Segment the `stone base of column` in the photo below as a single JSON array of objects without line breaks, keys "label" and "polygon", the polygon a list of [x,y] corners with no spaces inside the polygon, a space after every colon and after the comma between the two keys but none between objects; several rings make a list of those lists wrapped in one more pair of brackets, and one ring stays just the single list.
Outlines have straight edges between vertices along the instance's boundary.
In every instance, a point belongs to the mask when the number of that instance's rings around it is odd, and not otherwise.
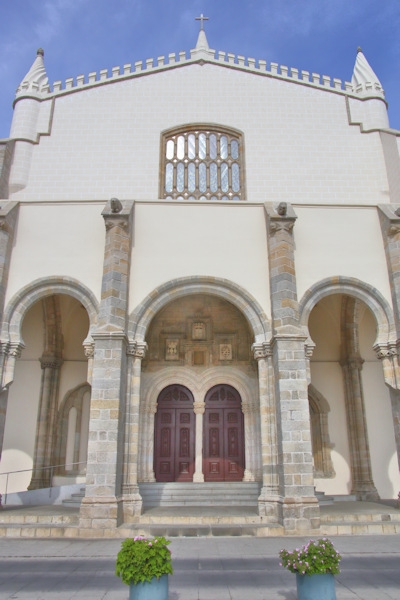
[{"label": "stone base of column", "polygon": [[204,474],[202,473],[194,473],[193,478],[193,482],[196,483],[203,483],[204,481]]},{"label": "stone base of column", "polygon": [[296,498],[284,497],[282,505],[282,523],[285,529],[285,533],[290,534],[295,534],[303,532],[310,532],[320,529],[320,510],[317,498],[313,497],[294,497]]},{"label": "stone base of column", "polygon": [[[84,497],[81,504],[79,526],[81,536],[94,537],[100,537],[104,536],[105,530],[114,530],[121,524],[118,519],[120,513],[119,506],[121,500],[113,496],[91,496]],[[103,534],[99,533],[101,535],[97,535],[96,530],[103,530]]]},{"label": "stone base of column", "polygon": [[243,479],[243,481],[249,482],[253,482],[256,481],[255,477],[253,473],[247,469],[245,469]]},{"label": "stone base of column", "polygon": [[258,499],[258,512],[260,516],[266,518],[267,521],[273,523],[282,523],[282,499],[277,492],[270,487],[264,486],[261,490],[260,495]]},{"label": "stone base of column", "polygon": [[372,481],[367,483],[362,483],[353,485],[351,492],[352,495],[355,495],[358,501],[365,501],[376,502],[380,500],[379,494]]},{"label": "stone base of column", "polygon": [[42,489],[51,487],[50,486],[50,477],[38,476],[40,477],[32,477],[31,481],[28,487],[27,488],[29,491],[34,490]]},{"label": "stone base of column", "polygon": [[142,504],[143,506],[142,498],[139,491],[139,487],[134,485],[127,486],[123,486],[123,493],[120,499],[120,502],[118,506],[119,510],[119,514],[118,523],[131,523],[138,522],[139,518],[142,513]]}]

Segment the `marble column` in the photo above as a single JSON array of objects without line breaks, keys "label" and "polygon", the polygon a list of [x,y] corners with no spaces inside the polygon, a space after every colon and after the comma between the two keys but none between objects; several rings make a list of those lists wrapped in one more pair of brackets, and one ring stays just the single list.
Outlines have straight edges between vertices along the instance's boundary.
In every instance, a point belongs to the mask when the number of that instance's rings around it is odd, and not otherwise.
[{"label": "marble column", "polygon": [[40,360],[42,371],[42,376],[38,418],[33,467],[32,478],[28,488],[30,490],[50,487],[52,474],[51,470],[46,467],[52,466],[52,451],[56,429],[57,408],[59,380],[61,366],[63,361],[60,357],[43,356]]},{"label": "marble column", "polygon": [[128,346],[127,354],[130,359],[128,374],[128,383],[126,397],[125,424],[125,446],[123,466],[124,475],[123,479],[122,490],[123,518],[124,522],[134,521],[141,513],[142,507],[142,500],[139,492],[138,481],[139,437],[139,416],[140,400],[141,378],[141,364],[146,352],[147,346],[146,342],[134,342]]},{"label": "marble column", "polygon": [[365,416],[365,411],[361,373],[363,361],[360,357],[348,357],[341,362],[344,375],[346,407],[352,478],[352,488],[351,493],[355,495],[358,500],[373,501],[379,500],[379,495],[373,481],[368,438]]},{"label": "marble column", "polygon": [[204,482],[203,463],[203,416],[205,412],[205,401],[195,401],[193,405],[195,416],[195,429],[196,433],[195,436],[195,471],[193,477],[193,482]]}]

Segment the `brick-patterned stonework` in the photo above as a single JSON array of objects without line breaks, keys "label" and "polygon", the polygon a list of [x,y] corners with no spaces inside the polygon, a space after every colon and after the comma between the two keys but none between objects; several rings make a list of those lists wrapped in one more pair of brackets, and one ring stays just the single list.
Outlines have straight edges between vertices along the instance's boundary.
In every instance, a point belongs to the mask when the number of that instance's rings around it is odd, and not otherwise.
[{"label": "brick-patterned stonework", "polygon": [[[82,502],[80,526],[84,529],[114,527],[123,520],[123,511],[122,496],[127,378],[127,338],[126,333],[131,243],[131,226],[133,203],[121,203],[113,198],[103,212],[105,223],[106,233],[102,290],[98,326],[93,335],[95,346],[92,377],[92,392],[89,435],[86,494]],[[141,511],[140,495],[132,487],[125,496],[126,503],[134,502],[133,514]]]},{"label": "brick-patterned stonework", "polygon": [[307,337],[300,328],[296,284],[293,229],[296,216],[291,206],[282,202],[279,206],[266,205],[268,230],[269,268],[273,330],[271,346],[275,389],[278,458],[277,462],[281,517],[286,531],[310,530],[319,527],[319,506],[314,494],[314,485],[308,393],[307,362],[305,352],[305,345]]}]

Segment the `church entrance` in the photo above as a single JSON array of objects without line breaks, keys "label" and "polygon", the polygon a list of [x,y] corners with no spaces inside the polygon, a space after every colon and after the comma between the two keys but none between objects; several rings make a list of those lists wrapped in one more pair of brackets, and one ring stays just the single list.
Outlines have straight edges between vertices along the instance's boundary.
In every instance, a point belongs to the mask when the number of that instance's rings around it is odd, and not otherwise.
[{"label": "church entrance", "polygon": [[160,394],[157,401],[158,407],[155,420],[155,450],[154,469],[157,482],[185,482],[193,480],[195,456],[195,416],[193,410],[193,396],[187,388],[179,385],[172,385],[165,388]]},{"label": "church entrance", "polygon": [[207,394],[205,400],[204,429],[204,438],[203,447],[204,451],[203,470],[205,481],[242,481],[244,472],[244,423],[240,395],[235,389],[227,385],[219,385],[212,388]]}]

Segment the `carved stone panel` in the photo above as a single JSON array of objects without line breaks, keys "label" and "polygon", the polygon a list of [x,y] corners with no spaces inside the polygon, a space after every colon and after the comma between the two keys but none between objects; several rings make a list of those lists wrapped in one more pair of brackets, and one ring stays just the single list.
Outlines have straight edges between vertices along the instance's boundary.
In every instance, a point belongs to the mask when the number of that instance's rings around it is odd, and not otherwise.
[{"label": "carved stone panel", "polygon": [[206,326],[205,322],[197,321],[192,324],[192,339],[195,340],[206,340]]},{"label": "carved stone panel", "polygon": [[171,361],[175,361],[179,360],[180,356],[179,347],[179,339],[166,339],[165,344],[165,360]]},{"label": "carved stone panel", "polygon": [[233,357],[232,348],[232,344],[224,343],[226,344],[220,344],[219,347],[219,359],[222,361],[231,361]]}]

